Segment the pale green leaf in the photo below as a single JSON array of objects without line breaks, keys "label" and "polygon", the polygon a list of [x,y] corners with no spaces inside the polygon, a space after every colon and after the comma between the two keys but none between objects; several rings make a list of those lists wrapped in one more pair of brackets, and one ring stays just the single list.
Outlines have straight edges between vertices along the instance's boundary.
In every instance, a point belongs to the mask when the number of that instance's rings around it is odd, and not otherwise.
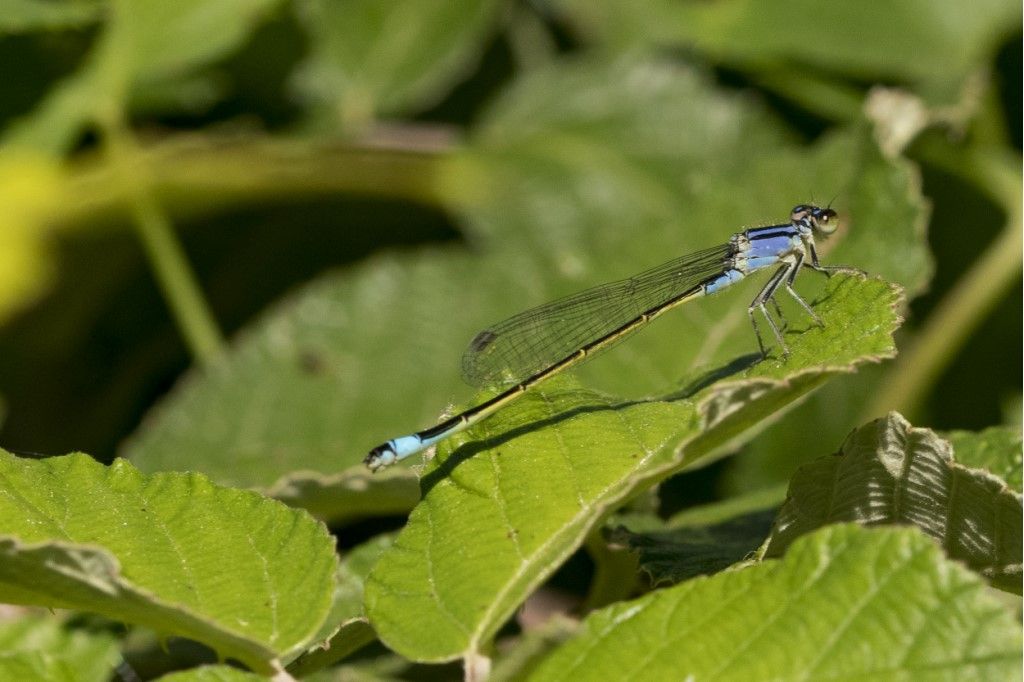
[{"label": "pale green leaf", "polygon": [[344,557],[339,567],[334,604],[332,608],[331,617],[336,623],[365,615],[363,605],[363,591],[366,578],[382,554],[394,544],[394,534],[381,534],[349,551]]},{"label": "pale green leaf", "polygon": [[893,3],[882,0],[869,0],[853,3],[837,0],[794,0],[767,4],[756,0],[728,0],[711,3],[695,1],[661,0],[645,3],[642,12],[628,0],[564,0],[560,3],[570,19],[583,32],[618,47],[684,46],[730,66],[792,79],[803,85],[807,75],[834,74],[853,79],[904,83],[942,103],[954,102],[970,75],[986,66],[997,46],[1020,22],[1020,4],[1007,0],[986,0],[968,7],[956,0],[916,0]]},{"label": "pale green leaf", "polygon": [[1019,430],[1005,427],[993,427],[980,432],[964,431],[954,431],[940,434],[952,444],[955,459],[958,463],[967,467],[985,470],[999,477],[1018,493],[1022,493],[1022,438]]},{"label": "pale green leaf", "polygon": [[420,480],[424,496],[395,542],[395,546],[381,557],[366,583],[366,610],[382,641],[396,651],[414,660],[444,660],[479,653],[527,595],[576,549],[602,518],[641,490],[686,467],[702,464],[737,438],[757,428],[760,422],[836,374],[894,353],[891,335],[898,323],[896,288],[878,279],[834,278],[815,305],[826,326],[790,336],[793,353],[788,362],[764,361],[742,370],[727,366],[709,373],[717,382],[698,381],[690,388],[647,399],[627,400],[583,389],[567,380],[550,382],[544,389],[531,392],[480,425],[441,444]]},{"label": "pale green leaf", "polygon": [[57,2],[46,0],[4,0],[0,17],[0,35],[13,34],[34,31],[46,31],[81,28],[97,21],[101,15],[102,4],[92,0],[84,0]]},{"label": "pale green leaf", "polygon": [[838,454],[817,459],[801,468],[791,482],[788,498],[779,515],[766,555],[780,556],[797,537],[830,523],[853,521],[864,524],[914,524],[940,543],[948,555],[987,577],[996,587],[1020,593],[1024,515],[1020,495],[1008,489],[1003,481],[985,472],[955,463],[953,447],[930,430],[914,428],[898,413],[893,413],[868,424],[849,435]]},{"label": "pale green leaf", "polygon": [[52,615],[24,614],[16,619],[0,620],[0,680],[45,680],[49,682],[107,682],[120,659],[117,638],[110,632],[70,627]]},{"label": "pale green leaf", "polygon": [[548,658],[530,680],[688,679],[797,681],[813,679],[1000,680],[1018,679],[1020,672],[1021,629],[1010,614],[986,593],[985,584],[955,562],[947,561],[931,540],[910,529],[867,530],[849,525],[830,527],[795,542],[783,559],[687,582],[596,612],[587,618],[579,635]]},{"label": "pale green leaf", "polygon": [[340,661],[359,649],[376,640],[376,634],[366,620],[363,605],[363,593],[366,577],[382,553],[393,544],[394,534],[381,534],[347,552],[339,565],[335,581],[335,589],[331,610],[320,631],[315,638],[315,644],[295,660],[288,663],[289,672],[298,677]]},{"label": "pale green leaf", "polygon": [[564,616],[555,616],[537,628],[526,631],[512,641],[502,641],[499,650],[499,654],[488,678],[489,682],[516,682],[522,680],[545,659],[550,652],[569,638],[578,628],[578,620]]},{"label": "pale green leaf", "polygon": [[207,665],[187,670],[170,673],[157,678],[158,682],[264,682],[269,678],[226,665]]},{"label": "pale green leaf", "polygon": [[189,636],[258,670],[268,670],[273,660],[302,648],[315,633],[329,609],[336,559],[327,529],[305,514],[252,492],[223,488],[196,474],[143,475],[122,459],[107,468],[82,454],[39,460],[24,460],[0,451],[0,586],[0,601],[91,611],[125,622],[146,625],[165,635]]},{"label": "pale green leaf", "polygon": [[[380,257],[321,279],[281,303],[240,338],[233,353],[206,372],[189,377],[154,412],[124,450],[143,470],[200,469],[224,483],[264,487],[299,470],[328,476],[359,464],[369,448],[392,436],[433,423],[451,402],[470,398],[459,376],[459,356],[474,333],[507,315],[605,281],[626,277],[682,254],[723,241],[742,227],[785,220],[793,204],[818,196],[823,202],[840,190],[836,208],[855,207],[846,226],[822,248],[825,262],[855,265],[898,282],[917,286],[928,266],[919,231],[922,211],[910,169],[883,159],[861,130],[845,131],[808,148],[788,141],[777,124],[750,100],[714,91],[699,75],[666,62],[576,62],[539,71],[496,102],[465,153],[451,160],[439,182],[473,233],[474,251],[440,248]],[[750,356],[757,348],[745,309],[764,279],[755,278],[733,290],[683,307],[580,370],[587,384],[627,396],[662,394],[695,380],[702,370]],[[373,499],[327,508],[324,495],[313,506],[319,515],[349,517],[377,507]],[[815,339],[805,314],[782,298],[793,331]],[[796,285],[809,299],[822,295],[825,278],[807,272]],[[308,357],[317,357],[317,371],[310,371]]]},{"label": "pale green leaf", "polygon": [[298,77],[298,86],[309,97],[327,104],[342,124],[365,125],[378,116],[418,109],[437,101],[478,58],[495,24],[502,4],[500,0],[401,0],[397,1],[357,0],[342,3],[329,0],[302,0],[300,16],[311,37],[310,56]]}]

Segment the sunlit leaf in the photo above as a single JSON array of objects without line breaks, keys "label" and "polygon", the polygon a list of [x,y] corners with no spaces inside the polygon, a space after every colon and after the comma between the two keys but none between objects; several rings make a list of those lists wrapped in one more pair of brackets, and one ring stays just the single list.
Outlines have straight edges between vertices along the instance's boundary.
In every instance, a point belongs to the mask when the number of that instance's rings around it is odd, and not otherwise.
[{"label": "sunlit leaf", "polygon": [[596,612],[587,618],[579,635],[553,654],[529,680],[666,679],[773,680],[830,679],[935,679],[980,680],[1013,679],[1020,674],[1021,629],[1009,612],[991,597],[982,581],[955,562],[944,559],[938,546],[912,529],[866,530],[850,525],[827,528],[795,542],[783,559],[687,582]]},{"label": "sunlit leaf", "polygon": [[0,556],[0,601],[93,611],[115,619],[149,626],[162,634],[190,637],[259,670],[269,670],[270,662],[305,645],[328,612],[336,558],[326,529],[304,513],[250,492],[217,487],[199,474],[142,475],[124,460],[105,467],[82,454],[39,460],[22,460],[0,451]]},{"label": "sunlit leaf", "polygon": [[1020,430],[1002,427],[993,427],[980,432],[964,431],[952,431],[941,435],[951,443],[956,461],[967,467],[985,470],[999,477],[1020,495],[1022,491],[1022,440]]},{"label": "sunlit leaf", "polygon": [[[445,660],[480,652],[527,595],[576,549],[605,515],[643,488],[721,452],[722,446],[757,428],[761,420],[793,402],[835,374],[893,353],[891,333],[898,324],[896,288],[881,281],[854,277],[832,280],[816,308],[826,327],[792,336],[793,354],[788,362],[767,361],[742,370],[725,366],[691,387],[654,398],[627,400],[583,389],[568,381],[555,381],[542,390],[530,392],[482,424],[441,444],[422,476],[423,498],[390,550],[377,563],[366,584],[366,610],[381,639],[391,648],[414,660]],[[854,321],[861,331],[855,336],[844,332]]]}]

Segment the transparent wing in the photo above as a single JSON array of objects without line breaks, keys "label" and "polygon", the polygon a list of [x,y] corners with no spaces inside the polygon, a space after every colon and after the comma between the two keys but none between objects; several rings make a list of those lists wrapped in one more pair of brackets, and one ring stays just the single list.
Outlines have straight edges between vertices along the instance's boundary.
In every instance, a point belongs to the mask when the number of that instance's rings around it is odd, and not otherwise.
[{"label": "transparent wing", "polygon": [[725,244],[683,256],[628,279],[600,285],[523,312],[487,328],[476,335],[463,355],[462,365],[464,380],[475,386],[517,383],[562,359],[589,343],[608,334],[649,310],[688,291],[723,269],[724,260],[730,255],[730,246]]}]

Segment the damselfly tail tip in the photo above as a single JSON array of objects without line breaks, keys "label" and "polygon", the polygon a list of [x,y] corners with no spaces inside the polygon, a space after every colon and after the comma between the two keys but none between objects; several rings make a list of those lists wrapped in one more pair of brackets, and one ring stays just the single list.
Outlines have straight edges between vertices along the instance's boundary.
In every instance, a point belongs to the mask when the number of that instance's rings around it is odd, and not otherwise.
[{"label": "damselfly tail tip", "polygon": [[374,473],[389,466],[397,461],[397,454],[389,441],[373,448],[364,459],[364,464]]}]

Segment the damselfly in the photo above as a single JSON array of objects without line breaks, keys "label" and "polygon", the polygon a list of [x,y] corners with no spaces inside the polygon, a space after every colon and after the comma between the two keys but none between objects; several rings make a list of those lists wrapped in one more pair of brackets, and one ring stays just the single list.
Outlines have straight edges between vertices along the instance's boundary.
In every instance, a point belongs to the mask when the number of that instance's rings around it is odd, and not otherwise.
[{"label": "damselfly", "polygon": [[747,309],[763,357],[768,356],[755,313],[762,313],[785,357],[789,352],[778,325],[765,307],[770,301],[780,319],[785,320],[774,296],[781,285],[819,326],[824,326],[820,318],[792,286],[803,265],[828,275],[837,272],[862,272],[852,267],[820,265],[815,247],[815,235],[828,236],[839,226],[835,210],[800,204],[791,211],[790,223],[749,229],[733,235],[727,243],[686,255],[631,278],[601,285],[518,314],[475,335],[463,357],[463,375],[472,385],[514,384],[504,392],[429,429],[387,441],[371,450],[363,462],[373,471],[387,467],[485,419],[534,386],[608,348],[667,311],[695,298],[716,293],[758,270],[779,265]]}]

